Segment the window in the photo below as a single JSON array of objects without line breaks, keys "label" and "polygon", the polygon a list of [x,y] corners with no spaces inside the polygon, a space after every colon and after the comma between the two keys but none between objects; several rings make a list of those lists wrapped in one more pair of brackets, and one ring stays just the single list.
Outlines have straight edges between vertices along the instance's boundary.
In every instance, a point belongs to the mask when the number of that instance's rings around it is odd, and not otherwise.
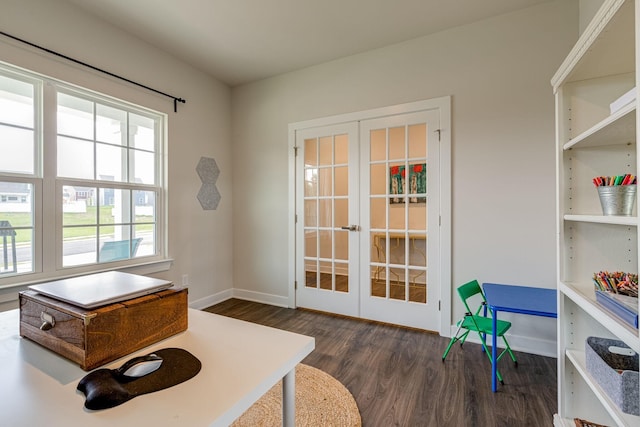
[{"label": "window", "polygon": [[160,258],[162,245],[163,187],[162,149],[164,145],[165,115],[0,64],[0,284],[12,283],[6,278],[24,274],[64,275],[64,272],[103,270],[110,265],[121,266],[139,263],[141,258]]}]

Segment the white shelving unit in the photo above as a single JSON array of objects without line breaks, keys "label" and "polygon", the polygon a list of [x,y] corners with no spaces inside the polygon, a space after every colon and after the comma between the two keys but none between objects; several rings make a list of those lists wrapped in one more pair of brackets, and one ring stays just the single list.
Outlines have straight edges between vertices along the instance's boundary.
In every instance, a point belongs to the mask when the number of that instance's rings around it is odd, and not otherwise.
[{"label": "white shelving unit", "polygon": [[639,155],[636,142],[640,120],[637,100],[610,114],[610,103],[631,89],[638,86],[637,46],[640,17],[640,0],[606,0],[551,81],[556,98],[558,271],[558,414],[553,418],[556,426],[575,426],[573,419],[579,418],[610,426],[640,426],[640,417],[623,413],[586,370],[585,343],[588,336],[597,336],[621,340],[634,350],[640,353],[640,335],[638,330],[624,322],[596,302],[592,277],[597,271],[621,271],[638,273],[639,260],[637,201],[633,217],[603,216],[597,192],[592,182],[592,177],[628,174],[638,175]]}]

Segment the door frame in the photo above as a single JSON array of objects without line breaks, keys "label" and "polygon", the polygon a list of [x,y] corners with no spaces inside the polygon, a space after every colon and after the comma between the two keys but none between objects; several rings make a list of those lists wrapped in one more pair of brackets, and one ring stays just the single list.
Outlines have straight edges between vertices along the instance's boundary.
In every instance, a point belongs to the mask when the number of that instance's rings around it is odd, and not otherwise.
[{"label": "door frame", "polygon": [[288,127],[288,148],[289,152],[288,165],[288,191],[289,195],[288,214],[288,287],[288,307],[296,308],[296,154],[296,133],[304,129],[379,118],[400,114],[411,113],[434,109],[439,111],[440,129],[440,175],[439,179],[440,187],[440,277],[440,310],[439,335],[450,337],[451,301],[451,146],[452,136],[451,119],[451,95],[432,99],[331,116],[292,123]]}]

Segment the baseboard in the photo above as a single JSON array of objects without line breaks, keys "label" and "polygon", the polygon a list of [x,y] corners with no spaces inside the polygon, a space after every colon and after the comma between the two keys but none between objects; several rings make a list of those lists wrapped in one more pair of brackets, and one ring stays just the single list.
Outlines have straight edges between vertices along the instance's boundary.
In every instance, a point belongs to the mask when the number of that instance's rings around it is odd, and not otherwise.
[{"label": "baseboard", "polygon": [[[546,340],[533,337],[518,335],[506,334],[506,337],[512,350],[543,356],[557,358],[557,342],[554,340]],[[467,341],[480,344],[480,340],[474,332],[468,336]],[[456,325],[451,325],[451,332],[450,336],[453,337],[458,329]],[[488,336],[488,340],[491,340],[491,336]],[[500,343],[497,347],[502,347]],[[499,343],[502,340],[498,340]]]},{"label": "baseboard", "polygon": [[288,301],[288,297],[279,296],[247,290],[235,289],[230,289],[190,302],[189,307],[196,309],[201,310],[214,305],[225,301],[229,299],[234,298],[286,308],[289,307]]},{"label": "baseboard", "polygon": [[233,297],[236,298],[249,301],[287,308],[289,307],[288,301],[288,297],[279,296],[275,295],[252,291],[239,289],[233,289]]},{"label": "baseboard", "polygon": [[189,302],[189,307],[195,309],[202,310],[206,308],[217,304],[227,300],[233,297],[233,289],[229,289],[218,293],[213,295],[193,301]]}]

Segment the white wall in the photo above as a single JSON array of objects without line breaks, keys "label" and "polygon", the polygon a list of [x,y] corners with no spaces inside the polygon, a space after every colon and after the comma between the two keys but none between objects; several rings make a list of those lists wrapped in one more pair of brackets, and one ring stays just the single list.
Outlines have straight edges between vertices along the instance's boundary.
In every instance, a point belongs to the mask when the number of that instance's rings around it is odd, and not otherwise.
[{"label": "white wall", "polygon": [[[167,113],[169,137],[168,156],[168,172],[169,256],[174,259],[170,270],[153,275],[181,283],[183,274],[189,274],[189,299],[192,304],[208,300],[221,293],[228,293],[233,286],[232,257],[232,219],[230,107],[230,90],[227,86],[129,35],[58,0],[1,0],[0,25],[2,31],[40,45],[154,88],[186,99],[186,104],[179,104],[177,113],[173,112],[173,101],[154,94],[20,44],[0,35],[0,60],[141,105]],[[201,183],[194,169],[202,156],[214,158],[221,171],[217,184],[222,198],[217,210],[203,211],[196,197]],[[11,299],[16,290],[0,290],[2,299]],[[16,305],[12,302],[0,307],[6,309]]]},{"label": "white wall", "polygon": [[[289,287],[287,274],[288,192],[288,169],[287,124],[294,122],[448,95],[452,95],[453,144],[452,149],[452,233],[453,287],[475,278],[482,282],[510,283],[555,288],[555,185],[554,100],[549,80],[578,37],[578,2],[573,0],[549,2],[521,11],[239,87],[232,89],[234,224],[234,274],[236,291],[256,299],[285,302]],[[522,334],[543,341],[555,354],[555,324],[552,320],[525,318],[531,329]],[[452,324],[464,311],[455,296]]]}]

